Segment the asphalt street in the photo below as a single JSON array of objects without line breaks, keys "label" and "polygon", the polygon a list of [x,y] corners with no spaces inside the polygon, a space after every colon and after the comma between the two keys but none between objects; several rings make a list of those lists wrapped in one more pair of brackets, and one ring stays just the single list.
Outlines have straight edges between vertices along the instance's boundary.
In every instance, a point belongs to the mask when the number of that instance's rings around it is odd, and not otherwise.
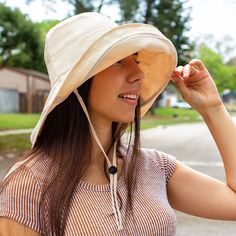
[{"label": "asphalt street", "polygon": [[[205,124],[203,123],[198,123],[196,124],[184,124],[168,126],[157,126],[159,127],[141,131],[141,137],[142,147],[157,149],[173,155],[179,160],[196,170],[225,182],[225,177],[222,160],[212,137]],[[177,236],[236,236],[236,222],[229,221],[211,220],[188,215],[177,211],[175,211],[177,218]],[[9,158],[8,160],[0,156],[0,179],[3,177],[9,167],[13,163],[13,159]]]}]

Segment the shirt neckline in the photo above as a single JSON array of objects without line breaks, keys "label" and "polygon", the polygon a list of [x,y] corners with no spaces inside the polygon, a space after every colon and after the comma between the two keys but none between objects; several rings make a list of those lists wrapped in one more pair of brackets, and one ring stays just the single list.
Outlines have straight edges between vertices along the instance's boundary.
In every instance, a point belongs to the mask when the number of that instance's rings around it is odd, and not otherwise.
[{"label": "shirt neckline", "polygon": [[[87,190],[97,192],[106,192],[110,191],[110,183],[104,184],[95,184],[89,183],[83,180],[79,180],[78,185],[78,187],[80,187]],[[124,161],[124,167],[122,172],[120,176],[117,180],[117,189],[118,189],[125,184],[125,174],[127,166],[126,165],[126,150],[122,148],[122,145],[119,150],[123,157]]]},{"label": "shirt neckline", "polygon": [[[99,192],[106,192],[110,191],[110,183],[104,184],[95,184],[89,183],[83,180],[80,180],[78,184],[79,187],[90,191]],[[118,189],[122,186],[123,186],[125,182],[124,173],[125,175],[125,170],[123,170],[121,176],[118,178],[117,183],[117,189]]]}]

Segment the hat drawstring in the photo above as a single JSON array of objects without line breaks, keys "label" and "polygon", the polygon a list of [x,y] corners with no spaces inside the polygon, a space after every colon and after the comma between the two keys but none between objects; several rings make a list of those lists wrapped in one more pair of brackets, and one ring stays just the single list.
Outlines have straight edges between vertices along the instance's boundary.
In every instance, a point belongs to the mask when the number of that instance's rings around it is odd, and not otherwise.
[{"label": "hat drawstring", "polygon": [[122,219],[118,203],[117,196],[117,173],[116,154],[116,141],[114,145],[112,165],[104,150],[98,138],[94,128],[91,121],[86,107],[81,96],[79,94],[77,90],[73,90],[76,95],[85,113],[90,125],[91,131],[95,139],[95,140],[103,153],[106,159],[108,165],[110,181],[111,196],[112,202],[112,206],[116,221],[117,227],[118,225],[118,230],[122,230],[123,228],[122,223]]},{"label": "hat drawstring", "polygon": [[[116,160],[116,143],[115,141],[113,153],[113,158],[112,163],[113,165],[109,168],[110,178],[110,185],[112,201],[112,205],[113,211],[115,215],[117,225],[119,230],[123,229],[122,223],[122,219],[121,214],[119,208],[117,197],[117,171],[116,165],[117,167]],[[113,172],[112,168],[113,169],[114,169],[116,168],[116,170]],[[115,174],[112,173],[114,173],[115,171]]]}]

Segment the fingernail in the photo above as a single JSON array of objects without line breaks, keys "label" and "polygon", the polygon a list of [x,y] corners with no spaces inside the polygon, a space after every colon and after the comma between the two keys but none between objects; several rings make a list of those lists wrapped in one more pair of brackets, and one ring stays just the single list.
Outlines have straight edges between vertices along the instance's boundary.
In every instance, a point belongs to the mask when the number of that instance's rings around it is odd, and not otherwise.
[{"label": "fingernail", "polygon": [[199,71],[197,67],[193,66],[191,66],[191,70],[192,69],[197,72]]}]

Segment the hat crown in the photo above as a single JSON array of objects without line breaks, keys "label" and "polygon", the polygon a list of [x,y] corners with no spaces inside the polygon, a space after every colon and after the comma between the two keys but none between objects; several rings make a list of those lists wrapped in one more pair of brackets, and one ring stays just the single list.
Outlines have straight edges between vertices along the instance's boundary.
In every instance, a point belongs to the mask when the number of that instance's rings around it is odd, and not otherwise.
[{"label": "hat crown", "polygon": [[[108,31],[117,26],[111,19],[106,16],[99,13],[93,12],[87,12],[69,18],[59,23],[55,26],[50,29],[46,35],[45,41],[44,58],[47,68],[49,76],[50,81],[52,86],[62,77],[60,76],[68,73],[73,66],[83,55],[91,45],[95,42],[104,34]],[[74,51],[75,45],[73,44],[77,44],[77,52]]]}]

